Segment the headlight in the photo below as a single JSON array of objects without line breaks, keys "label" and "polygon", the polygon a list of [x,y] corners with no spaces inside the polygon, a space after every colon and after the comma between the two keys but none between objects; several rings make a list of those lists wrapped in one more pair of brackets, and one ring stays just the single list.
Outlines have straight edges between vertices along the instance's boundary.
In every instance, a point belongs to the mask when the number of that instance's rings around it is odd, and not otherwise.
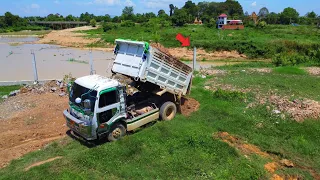
[{"label": "headlight", "polygon": [[91,101],[88,99],[87,99],[83,101],[83,105],[85,109],[91,109]]}]

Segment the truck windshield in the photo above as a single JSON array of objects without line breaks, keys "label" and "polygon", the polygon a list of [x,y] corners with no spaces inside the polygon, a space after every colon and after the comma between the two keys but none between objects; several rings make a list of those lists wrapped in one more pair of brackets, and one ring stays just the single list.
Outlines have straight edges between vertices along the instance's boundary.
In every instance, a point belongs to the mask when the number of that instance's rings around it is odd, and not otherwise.
[{"label": "truck windshield", "polygon": [[[70,102],[71,102],[78,106],[82,108],[84,108],[83,100],[89,99],[91,103],[91,112],[95,111],[94,110],[97,93],[97,91],[95,90],[89,89],[79,85],[77,83],[73,83],[73,85],[70,92],[69,98]],[[75,103],[75,99],[78,98],[78,97],[82,99],[82,102],[79,104]]]}]

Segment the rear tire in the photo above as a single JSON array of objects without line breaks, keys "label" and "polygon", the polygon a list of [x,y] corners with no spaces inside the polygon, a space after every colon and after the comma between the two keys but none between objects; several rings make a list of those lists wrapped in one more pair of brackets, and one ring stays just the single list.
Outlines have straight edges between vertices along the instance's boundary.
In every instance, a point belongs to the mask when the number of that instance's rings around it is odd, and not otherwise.
[{"label": "rear tire", "polygon": [[177,110],[177,109],[176,105],[172,102],[165,102],[160,108],[160,118],[163,120],[167,121],[171,120],[175,117]]},{"label": "rear tire", "polygon": [[107,137],[110,142],[112,142],[116,141],[120,139],[124,136],[126,135],[126,128],[121,124],[115,124],[112,128],[110,132]]}]

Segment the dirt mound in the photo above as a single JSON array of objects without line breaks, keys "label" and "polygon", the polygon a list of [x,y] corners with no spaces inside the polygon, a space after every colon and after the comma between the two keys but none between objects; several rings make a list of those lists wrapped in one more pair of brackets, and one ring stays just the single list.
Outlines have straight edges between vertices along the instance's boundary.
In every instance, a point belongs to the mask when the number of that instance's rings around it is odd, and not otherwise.
[{"label": "dirt mound", "polygon": [[34,167],[39,166],[46,163],[51,162],[55,160],[63,158],[60,156],[56,156],[58,157],[51,158],[43,161],[37,162],[25,168],[24,170],[27,171],[31,168]]},{"label": "dirt mound", "polygon": [[[214,51],[208,52],[203,49],[199,48],[197,50],[197,60],[199,61],[204,59],[207,60],[227,59],[230,58],[244,59],[247,57],[243,54],[241,54],[236,51]],[[192,60],[193,58],[193,49],[181,48],[171,48],[169,49],[168,49],[170,53],[171,54],[175,57],[179,59],[185,59]]]},{"label": "dirt mound", "polygon": [[77,47],[82,48],[89,44],[94,43],[99,41],[101,39],[95,38],[85,38],[83,37],[87,34],[76,32],[73,31],[77,31],[84,30],[97,29],[90,26],[82,26],[84,27],[70,28],[72,29],[57,30],[53,31],[46,35],[36,43],[49,44],[56,44],[69,47]]},{"label": "dirt mound", "polygon": [[319,102],[313,100],[305,99],[301,100],[297,99],[292,101],[285,97],[281,97],[276,95],[272,95],[266,100],[277,108],[273,111],[276,113],[280,113],[283,112],[287,113],[294,119],[298,122],[301,122],[306,119],[316,119],[320,118],[320,106]]},{"label": "dirt mound", "polygon": [[194,99],[192,98],[182,98],[181,103],[181,111],[182,115],[186,116],[190,116],[191,113],[197,111],[199,109],[200,105],[200,103]]},{"label": "dirt mound", "polygon": [[318,76],[319,74],[320,76],[320,67],[309,67],[305,69],[307,70],[309,74]]},{"label": "dirt mound", "polygon": [[[9,98],[0,104],[0,114],[3,116],[0,120],[0,167],[6,166],[12,159],[16,159],[29,152],[39,149],[50,142],[57,139],[64,137],[67,130],[65,124],[65,120],[62,115],[62,113],[68,106],[68,98],[65,96],[61,97],[55,93],[47,93],[45,92],[41,94],[31,93],[25,93]],[[8,111],[5,116],[1,113]],[[17,108],[14,106],[20,106]]]},{"label": "dirt mound", "polygon": [[170,50],[164,47],[164,46],[159,43],[153,43],[149,44],[153,47],[154,47],[165,53],[169,55],[171,55],[170,51],[168,51]]}]

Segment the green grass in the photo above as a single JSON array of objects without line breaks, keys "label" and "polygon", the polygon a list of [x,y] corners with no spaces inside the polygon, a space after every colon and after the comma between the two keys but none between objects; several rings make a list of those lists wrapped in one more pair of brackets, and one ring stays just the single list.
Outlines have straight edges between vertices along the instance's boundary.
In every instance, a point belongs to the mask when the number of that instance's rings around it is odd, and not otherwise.
[{"label": "green grass", "polygon": [[[275,73],[258,73],[248,74],[248,68],[243,67],[239,68],[233,67],[231,71],[228,76],[219,77],[216,81],[220,82],[224,84],[231,84],[237,87],[242,88],[258,89],[262,92],[265,93],[271,90],[281,95],[291,96],[296,97],[303,97],[312,99],[320,101],[320,93],[316,93],[320,91],[320,83],[319,78],[315,76],[311,76],[305,73],[305,71],[298,68],[294,67],[274,68]],[[231,70],[230,66],[228,69]]]},{"label": "green grass", "polygon": [[0,99],[1,101],[1,97],[5,95],[7,95],[12,91],[20,89],[22,87],[19,85],[14,85],[12,86],[0,86]]},{"label": "green grass", "polygon": [[[173,121],[158,122],[151,126],[129,135],[117,142],[104,144],[90,149],[79,142],[68,137],[61,142],[56,142],[41,150],[30,153],[19,159],[14,161],[7,167],[0,170],[0,179],[131,179],[267,179],[271,176],[264,170],[264,164],[271,160],[255,155],[250,155],[248,159],[232,147],[218,139],[213,138],[212,134],[221,131],[225,131],[259,147],[264,151],[274,154],[282,158],[286,158],[297,164],[314,168],[320,174],[320,139],[319,135],[320,127],[319,121],[307,120],[301,124],[289,119],[284,119],[270,114],[264,106],[248,109],[246,107],[248,103],[244,99],[252,100],[252,94],[222,91],[214,93],[204,89],[205,84],[212,81],[212,77],[202,78],[194,77],[191,96],[201,103],[200,109],[189,117],[177,116]],[[279,92],[286,94],[294,93],[300,96],[320,100],[318,93],[320,85],[317,77],[306,75],[297,75],[278,73],[263,74],[242,72],[247,67],[243,66],[231,69],[229,73],[224,76],[219,76],[218,81],[223,83],[241,87],[257,87],[268,90],[277,88]],[[313,179],[307,171],[299,169],[296,165],[294,168],[285,168],[278,170],[276,174],[284,174],[299,175],[305,179]],[[33,163],[56,156],[63,156],[63,158],[31,169],[25,173],[23,169]],[[257,123],[262,123],[262,127],[257,127]]]},{"label": "green grass", "polygon": [[0,33],[0,37],[2,35],[10,35],[14,36],[15,35],[28,36],[32,35],[36,35],[40,36],[38,35],[43,35],[47,34],[51,32],[51,30],[42,30],[40,31],[24,31],[12,32],[4,33]]},{"label": "green grass", "polygon": [[[113,43],[116,38],[146,41],[158,41],[166,47],[181,47],[180,43],[175,38],[178,32],[185,36],[189,36],[191,41],[191,47],[195,46],[204,48],[208,50],[236,50],[247,55],[252,58],[272,58],[276,54],[282,52],[290,52],[294,51],[298,53],[305,54],[312,50],[316,50],[320,48],[318,41],[320,35],[320,30],[312,26],[299,26],[299,27],[279,25],[270,25],[263,29],[259,29],[246,27],[244,30],[228,30],[222,31],[215,28],[209,28],[205,26],[191,25],[183,27],[170,27],[156,28],[146,27],[142,25],[137,25],[134,27],[119,27],[106,32],[103,32],[102,28],[85,31],[89,36],[87,37],[100,38],[107,43]],[[97,46],[104,43],[94,44]],[[155,35],[161,36],[156,38]]]},{"label": "green grass", "polygon": [[297,67],[293,67],[287,66],[289,67],[278,67],[273,69],[274,72],[281,74],[285,74],[300,75],[306,75],[307,73],[306,71]]}]

